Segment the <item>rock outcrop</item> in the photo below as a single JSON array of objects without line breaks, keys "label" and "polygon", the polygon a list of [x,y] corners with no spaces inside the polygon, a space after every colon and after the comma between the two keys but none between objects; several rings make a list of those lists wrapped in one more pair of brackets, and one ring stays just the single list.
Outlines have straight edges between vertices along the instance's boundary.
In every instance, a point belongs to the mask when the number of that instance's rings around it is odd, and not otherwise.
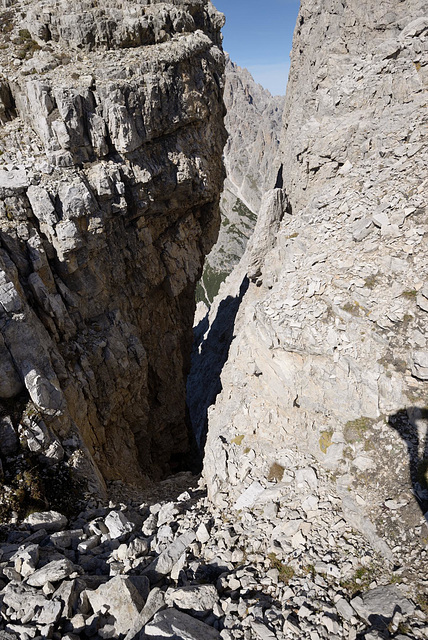
[{"label": "rock outcrop", "polygon": [[[423,514],[428,510],[427,455],[426,451],[428,358],[427,151],[427,6],[423,1],[331,2],[322,5],[312,0],[303,0],[295,32],[275,190],[267,192],[254,236],[241,263],[226,282],[207,319],[196,328],[200,347],[195,356],[195,381],[200,371],[203,391],[193,400],[201,429],[209,416],[204,473],[211,500],[225,508],[247,509],[254,527],[266,525],[251,511],[260,492],[276,485],[276,505],[290,504],[289,519],[300,520],[287,533],[279,522],[275,537],[281,559],[292,558],[293,549],[305,556],[324,534],[323,502],[316,485],[328,486],[329,499],[342,505],[343,517],[366,536],[373,549],[415,581],[425,581],[427,528]],[[216,366],[210,379],[209,362],[211,357]],[[293,498],[295,489],[302,494],[298,501]],[[220,358],[215,345],[220,344],[223,352]]]},{"label": "rock outcrop", "polygon": [[172,470],[189,447],[185,416],[185,379],[189,364],[195,289],[205,256],[216,239],[219,225],[218,203],[223,181],[222,152],[226,137],[223,121],[223,57],[220,32],[224,19],[207,0],[175,0],[170,2],[122,1],[69,3],[61,0],[43,3],[24,1],[8,2],[0,17],[0,122],[0,404],[6,421],[36,453],[77,466],[86,460],[84,472],[96,479],[160,477]]},{"label": "rock outcrop", "polygon": [[254,80],[248,70],[239,67],[228,58],[226,65],[224,99],[226,110],[225,124],[229,135],[224,151],[224,158],[226,177],[220,203],[220,208],[222,221],[218,239],[206,260],[201,285],[202,289],[197,296],[210,304],[217,293],[221,283],[239,261],[245,250],[246,245],[253,232],[264,192],[275,185],[274,166],[279,147],[284,97],[272,95]]}]

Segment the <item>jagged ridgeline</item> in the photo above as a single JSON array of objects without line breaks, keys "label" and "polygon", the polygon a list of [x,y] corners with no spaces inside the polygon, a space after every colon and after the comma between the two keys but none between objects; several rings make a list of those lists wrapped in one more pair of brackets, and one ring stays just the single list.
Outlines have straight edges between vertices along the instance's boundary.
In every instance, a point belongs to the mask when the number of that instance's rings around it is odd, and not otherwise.
[{"label": "jagged ridgeline", "polygon": [[[254,229],[263,194],[268,189],[274,186],[273,170],[279,146],[284,98],[280,96],[272,96],[270,92],[254,81],[250,73],[236,65],[228,57],[226,65],[224,99],[226,110],[225,124],[229,135],[224,151],[224,161],[226,172],[226,178],[220,202],[221,224],[218,240],[206,259],[202,278],[197,288],[197,300],[210,304],[218,292],[220,285],[238,262],[243,254],[247,243]],[[284,93],[286,83],[284,77]]]},{"label": "jagged ridgeline", "polygon": [[196,281],[200,278],[204,256],[216,240],[219,224],[218,204],[224,176],[221,156],[226,137],[223,121],[223,59],[220,31],[225,19],[207,0],[74,2],[63,1],[41,2],[3,0],[0,16],[0,400],[2,432],[10,435],[0,446],[7,485],[20,485],[11,459],[18,454],[33,459],[80,468],[86,477],[101,486],[105,479],[120,478],[141,482],[146,474],[159,477],[175,470],[189,446],[185,415],[185,377],[188,371]]}]

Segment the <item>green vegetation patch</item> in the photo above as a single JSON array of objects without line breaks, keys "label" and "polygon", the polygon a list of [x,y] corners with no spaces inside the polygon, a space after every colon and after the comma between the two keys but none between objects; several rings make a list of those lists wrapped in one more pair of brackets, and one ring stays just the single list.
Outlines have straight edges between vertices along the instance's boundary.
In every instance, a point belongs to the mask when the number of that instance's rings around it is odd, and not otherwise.
[{"label": "green vegetation patch", "polygon": [[271,567],[277,569],[279,573],[279,580],[285,583],[283,584],[288,584],[295,574],[294,569],[290,565],[286,565],[281,561],[277,557],[275,553],[271,552],[268,556],[270,561]]},{"label": "green vegetation patch", "polygon": [[237,436],[231,440],[231,443],[235,444],[239,446],[241,445],[244,438],[244,435],[239,435]]},{"label": "green vegetation patch", "polygon": [[0,32],[5,34],[9,34],[13,30],[14,22],[14,12],[9,10],[0,12]]},{"label": "green vegetation patch", "polygon": [[428,615],[428,594],[426,593],[419,593],[416,597],[416,601],[418,605],[423,612]]},{"label": "green vegetation patch", "polygon": [[342,308],[345,312],[349,313],[355,316],[359,316],[360,305],[355,301],[353,302],[348,302],[343,305]]},{"label": "green vegetation patch", "polygon": [[19,39],[20,47],[17,52],[17,55],[19,59],[31,58],[36,51],[41,49],[40,45],[34,40],[32,38],[30,32],[26,29],[21,29],[19,32]]},{"label": "green vegetation patch", "polygon": [[320,450],[325,454],[327,453],[327,449],[331,446],[332,442],[332,437],[333,433],[332,429],[327,431],[323,431],[320,436],[319,441]]},{"label": "green vegetation patch", "polygon": [[32,39],[31,35],[28,29],[23,29],[19,30],[19,37],[21,41],[21,42],[26,41],[28,41]]},{"label": "green vegetation patch", "polygon": [[417,291],[413,289],[414,290],[407,290],[403,291],[401,295],[406,298],[409,299],[415,299],[417,295]]},{"label": "green vegetation patch", "polygon": [[375,286],[377,281],[378,275],[379,274],[373,274],[365,278],[365,284],[364,286],[370,289],[373,289]]},{"label": "green vegetation patch", "polygon": [[341,586],[353,597],[362,591],[366,590],[377,576],[378,572],[375,566],[371,566],[367,567],[359,567],[352,576],[348,579],[340,582]]},{"label": "green vegetation patch", "polygon": [[302,567],[302,571],[304,575],[310,576],[312,580],[315,578],[316,574],[315,566],[312,564],[307,564]]},{"label": "green vegetation patch", "polygon": [[283,466],[276,462],[271,465],[267,478],[268,481],[274,481],[280,482],[282,481],[285,469]]},{"label": "green vegetation patch", "polygon": [[196,302],[204,301],[209,306],[212,302],[214,298],[218,293],[221,285],[229,274],[229,272],[221,271],[217,271],[212,268],[210,264],[206,261],[201,281],[197,284],[196,291]]},{"label": "green vegetation patch", "polygon": [[349,421],[345,424],[344,431],[344,437],[348,443],[354,443],[358,441],[361,441],[371,425],[374,424],[375,420],[368,417],[362,416],[362,417]]},{"label": "green vegetation patch", "polygon": [[238,197],[232,209],[236,213],[242,218],[246,218],[250,220],[254,225],[257,219],[257,215],[250,210]]}]

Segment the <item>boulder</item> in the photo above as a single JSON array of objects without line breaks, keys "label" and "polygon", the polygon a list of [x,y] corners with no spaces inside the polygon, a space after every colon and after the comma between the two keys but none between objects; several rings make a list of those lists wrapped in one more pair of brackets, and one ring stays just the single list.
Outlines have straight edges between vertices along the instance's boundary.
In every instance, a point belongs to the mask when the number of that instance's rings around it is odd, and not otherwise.
[{"label": "boulder", "polygon": [[127,634],[136,621],[141,610],[144,604],[144,598],[134,585],[131,577],[119,575],[114,577],[104,584],[101,585],[94,591],[87,590],[87,598],[95,614],[106,613],[115,618],[114,626],[116,634]]},{"label": "boulder", "polygon": [[185,613],[170,608],[156,614],[151,622],[146,625],[144,630],[147,639],[152,638],[157,640],[159,637],[173,639],[180,638],[183,640],[221,640],[221,635],[217,630],[194,618]]}]

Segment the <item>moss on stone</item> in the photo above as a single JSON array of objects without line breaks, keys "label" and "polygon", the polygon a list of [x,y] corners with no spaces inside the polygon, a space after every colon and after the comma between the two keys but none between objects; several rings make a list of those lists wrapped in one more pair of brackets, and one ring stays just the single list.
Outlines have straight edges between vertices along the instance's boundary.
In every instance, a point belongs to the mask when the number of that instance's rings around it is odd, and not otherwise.
[{"label": "moss on stone", "polygon": [[333,433],[332,429],[327,431],[323,431],[320,436],[319,441],[320,450],[325,454],[327,453],[327,449],[331,446],[332,442],[332,437]]},{"label": "moss on stone", "polygon": [[270,561],[271,567],[277,569],[279,573],[279,580],[283,582],[284,584],[288,584],[293,577],[294,577],[295,573],[294,569],[290,565],[286,565],[281,561],[278,558],[275,553],[271,552],[268,557]]},{"label": "moss on stone", "polygon": [[344,437],[348,443],[353,443],[361,440],[369,428],[375,421],[370,418],[365,416],[361,416],[361,417],[346,423],[344,429]]},{"label": "moss on stone", "polygon": [[283,466],[276,462],[271,465],[267,478],[268,481],[274,481],[274,480],[278,482],[282,481],[285,469]]}]

